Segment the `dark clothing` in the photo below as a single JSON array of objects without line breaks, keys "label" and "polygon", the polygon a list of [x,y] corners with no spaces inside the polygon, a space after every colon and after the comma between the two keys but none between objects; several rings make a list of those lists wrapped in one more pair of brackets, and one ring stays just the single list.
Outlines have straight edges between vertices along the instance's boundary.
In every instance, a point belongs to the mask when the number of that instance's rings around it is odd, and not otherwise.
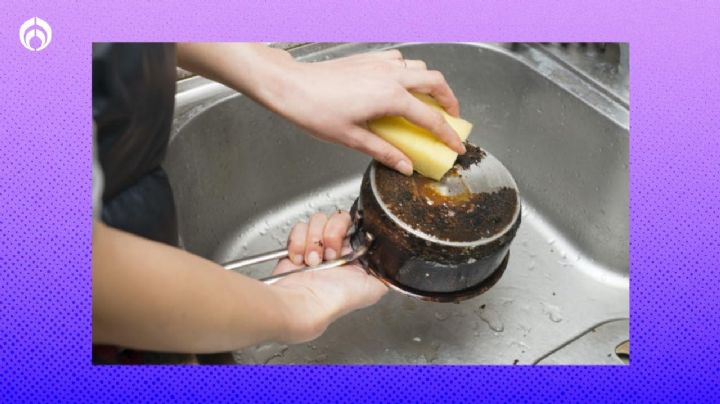
[{"label": "dark clothing", "polygon": [[97,149],[105,180],[103,196],[102,221],[111,226],[153,240],[177,246],[177,228],[175,207],[169,182],[160,165],[165,155],[169,139],[173,116],[176,70],[175,44],[157,43],[147,44],[135,43],[94,44],[92,59],[92,91],[93,117],[97,130]]},{"label": "dark clothing", "polygon": [[[92,54],[92,93],[93,119],[96,126],[96,147],[104,178],[101,219],[107,225],[145,238],[175,246],[178,242],[176,212],[171,188],[167,176],[160,166],[166,153],[173,118],[176,72],[175,45],[158,43],[146,44],[136,43],[118,44],[94,44]],[[93,346],[93,364],[135,363],[185,363],[190,355],[159,354],[129,350],[108,346]]]}]

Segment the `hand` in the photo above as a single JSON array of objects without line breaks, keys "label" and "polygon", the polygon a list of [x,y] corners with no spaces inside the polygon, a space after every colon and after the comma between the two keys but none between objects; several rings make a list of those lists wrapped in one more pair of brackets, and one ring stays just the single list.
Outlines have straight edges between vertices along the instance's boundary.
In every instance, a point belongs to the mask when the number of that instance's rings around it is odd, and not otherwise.
[{"label": "hand", "polygon": [[351,251],[346,235],[351,224],[351,218],[349,213],[345,211],[337,211],[328,218],[324,213],[317,213],[310,217],[309,223],[300,222],[293,227],[288,238],[288,256],[294,265],[303,265],[303,262],[309,266],[317,266],[324,260],[332,260]]},{"label": "hand", "polygon": [[411,160],[400,151],[368,130],[366,121],[385,116],[401,116],[434,134],[451,148],[461,154],[466,150],[458,136],[440,114],[411,95],[410,91],[431,95],[452,115],[459,116],[459,103],[442,74],[437,71],[429,71],[422,60],[404,60],[399,50],[368,53],[316,63],[299,63],[287,52],[260,44],[223,42],[219,43],[178,43],[178,63],[185,68],[234,88],[307,130],[320,139],[339,144],[364,152],[382,163],[410,176],[413,170]]},{"label": "hand", "polygon": [[[338,318],[352,311],[369,306],[377,302],[388,290],[384,284],[355,265],[347,265],[333,269],[293,274],[276,282],[273,286],[286,304],[288,333],[283,336],[286,343],[297,343],[311,340],[322,334],[329,324]],[[343,246],[343,241],[351,223],[350,216],[347,212],[338,211],[328,219],[324,214],[316,214],[311,217],[309,224],[302,223],[296,224],[291,232],[288,243],[289,256],[295,258],[297,265],[288,259],[281,260],[272,274],[287,272],[302,266],[303,261],[310,265],[318,265],[321,261],[318,257],[325,257],[329,260],[335,254],[346,254],[351,251],[348,245]]]},{"label": "hand", "polygon": [[454,150],[461,154],[465,152],[464,146],[456,133],[439,113],[412,96],[410,91],[432,95],[451,115],[459,116],[459,103],[442,74],[437,71],[429,71],[422,60],[404,60],[399,50],[369,53],[316,63],[288,63],[287,73],[289,86],[280,99],[270,102],[270,107],[288,119],[303,127],[322,140],[343,145],[364,152],[387,166],[407,175],[411,175],[413,171],[411,160],[399,150],[367,129],[366,122],[374,118],[395,115],[402,116],[417,125],[427,129]]}]

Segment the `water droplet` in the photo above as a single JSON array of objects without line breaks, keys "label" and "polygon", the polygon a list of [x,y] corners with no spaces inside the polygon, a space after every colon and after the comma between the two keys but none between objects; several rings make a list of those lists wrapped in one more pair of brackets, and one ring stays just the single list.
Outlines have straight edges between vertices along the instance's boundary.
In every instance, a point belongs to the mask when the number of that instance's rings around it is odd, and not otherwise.
[{"label": "water droplet", "polygon": [[498,313],[492,308],[486,306],[485,308],[480,308],[477,313],[481,320],[482,320],[488,325],[490,329],[496,332],[504,332],[504,325]]},{"label": "water droplet", "polygon": [[437,321],[443,321],[449,318],[450,316],[450,315],[446,313],[437,312],[433,314]]},{"label": "water droplet", "polygon": [[522,341],[510,341],[509,346],[517,346],[523,349],[529,349],[529,346]]},{"label": "water droplet", "polygon": [[266,364],[277,358],[283,357],[285,353],[289,348],[287,345],[281,345],[273,343],[269,344],[266,344],[255,347],[251,350],[252,356],[256,363],[261,363]]},{"label": "water droplet", "polygon": [[420,342],[423,340],[419,337],[414,337],[413,340],[415,342]]},{"label": "water droplet", "polygon": [[542,303],[543,309],[543,313],[546,314],[551,321],[557,323],[561,322],[563,319],[560,309],[558,306],[547,303]]}]

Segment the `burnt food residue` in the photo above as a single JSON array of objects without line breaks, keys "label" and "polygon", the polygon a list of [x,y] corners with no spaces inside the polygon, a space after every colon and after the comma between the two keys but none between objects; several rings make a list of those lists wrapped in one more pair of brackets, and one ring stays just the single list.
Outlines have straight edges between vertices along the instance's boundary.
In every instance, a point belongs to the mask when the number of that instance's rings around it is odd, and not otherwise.
[{"label": "burnt food residue", "polygon": [[[491,193],[474,193],[466,188],[458,190],[451,195],[444,195],[438,192],[435,181],[415,173],[410,178],[380,165],[376,165],[376,186],[384,203],[392,213],[405,223],[415,229],[443,240],[465,242],[487,238],[497,234],[510,224],[517,205],[517,193],[513,188],[505,187]],[[464,170],[480,162],[486,156],[483,150],[471,144],[466,144],[467,154],[458,157],[455,165],[445,176],[462,177]]]}]

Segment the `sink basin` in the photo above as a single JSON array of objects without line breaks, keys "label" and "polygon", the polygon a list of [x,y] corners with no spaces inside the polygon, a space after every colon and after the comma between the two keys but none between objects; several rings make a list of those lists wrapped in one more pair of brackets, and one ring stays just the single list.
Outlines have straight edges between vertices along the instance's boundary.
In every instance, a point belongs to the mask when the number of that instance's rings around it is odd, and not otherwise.
[{"label": "sink basin", "polygon": [[[352,313],[331,325],[323,336],[310,343],[290,346],[271,344],[248,348],[234,354],[238,363],[364,363],[419,364],[429,363],[508,364],[557,363],[552,354],[601,324],[614,323],[603,339],[615,345],[579,344],[573,351],[573,363],[623,364],[617,358],[598,353],[613,352],[618,341],[628,339],[629,293],[628,254],[628,106],[536,45],[470,44],[315,44],[296,49],[294,55],[303,61],[315,61],[378,49],[399,48],[407,59],[424,59],[430,68],[442,71],[461,102],[462,116],[475,124],[469,140],[493,153],[512,172],[523,198],[523,221],[512,247],[506,273],[487,293],[458,304],[423,302],[391,291],[376,306]],[[284,246],[291,225],[317,211],[348,210],[359,191],[361,176],[370,159],[356,152],[314,140],[289,123],[253,103],[250,99],[214,82],[199,77],[178,84],[175,122],[165,166],[174,189],[182,244],[188,250],[221,263]],[[268,275],[271,266],[265,265],[244,272],[253,277]]]}]

